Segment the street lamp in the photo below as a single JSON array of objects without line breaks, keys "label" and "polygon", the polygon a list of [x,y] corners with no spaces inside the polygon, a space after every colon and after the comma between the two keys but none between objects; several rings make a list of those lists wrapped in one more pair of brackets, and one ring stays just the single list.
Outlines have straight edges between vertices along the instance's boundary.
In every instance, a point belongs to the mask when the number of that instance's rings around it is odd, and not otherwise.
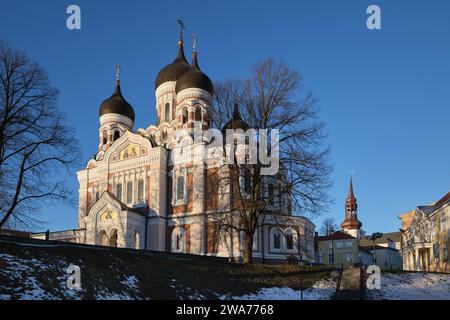
[{"label": "street lamp", "polygon": [[377,232],[372,234],[370,237],[369,235],[369,239],[373,241],[373,264],[376,264],[376,252],[375,243],[376,239],[381,238],[383,235],[383,233]]}]

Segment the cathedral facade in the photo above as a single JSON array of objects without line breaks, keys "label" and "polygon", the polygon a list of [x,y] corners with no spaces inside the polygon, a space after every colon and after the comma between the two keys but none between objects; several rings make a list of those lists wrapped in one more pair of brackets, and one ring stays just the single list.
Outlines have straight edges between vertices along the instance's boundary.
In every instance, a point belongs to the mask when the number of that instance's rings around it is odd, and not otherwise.
[{"label": "cathedral facade", "polygon": [[[94,158],[89,161],[84,169],[78,172],[79,192],[78,229],[77,242],[90,244],[227,257],[238,260],[242,257],[242,236],[237,233],[223,233],[217,223],[216,216],[233,210],[232,196],[223,196],[220,201],[210,201],[208,197],[211,193],[208,188],[219,170],[214,162],[196,161],[195,157],[183,157],[183,148],[176,133],[182,131],[192,134],[196,130],[210,129],[213,110],[211,106],[214,90],[211,80],[199,67],[197,53],[194,49],[191,64],[186,60],[183,47],[183,40],[181,36],[178,42],[178,51],[174,61],[160,70],[155,81],[156,110],[158,118],[157,124],[146,128],[134,129],[135,114],[132,105],[124,98],[118,74],[113,95],[101,103],[99,112],[98,149]],[[283,213],[270,216],[258,227],[254,237],[253,257],[270,260],[283,260],[290,256],[295,256],[299,259],[312,261],[314,257],[313,237],[315,225],[308,219],[300,216],[293,216],[286,207]],[[243,122],[237,109],[227,128],[234,128]],[[172,160],[175,149],[182,149],[177,161]],[[274,203],[281,212],[283,207],[281,203]],[[195,154],[195,145],[191,152]]]}]

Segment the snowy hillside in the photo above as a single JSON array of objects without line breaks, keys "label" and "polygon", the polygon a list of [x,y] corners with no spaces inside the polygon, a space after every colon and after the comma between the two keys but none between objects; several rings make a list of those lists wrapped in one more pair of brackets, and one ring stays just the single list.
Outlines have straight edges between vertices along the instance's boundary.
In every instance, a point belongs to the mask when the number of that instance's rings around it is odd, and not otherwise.
[{"label": "snowy hillside", "polygon": [[380,290],[366,290],[366,298],[369,299],[406,300],[450,300],[450,274],[422,273],[382,273]]},{"label": "snowy hillside", "polygon": [[[329,270],[303,270],[302,275],[298,266],[287,265],[269,266],[256,265],[246,266],[228,263],[227,260],[208,257],[119,249],[68,244],[47,241],[12,239],[0,235],[0,300],[15,299],[170,299],[231,299],[238,297],[249,299],[299,299],[300,279],[304,288],[311,288],[304,291],[305,299],[326,299],[334,292],[335,282]],[[67,269],[71,264],[79,267],[81,279],[81,289],[69,289],[67,285],[68,274]]]}]

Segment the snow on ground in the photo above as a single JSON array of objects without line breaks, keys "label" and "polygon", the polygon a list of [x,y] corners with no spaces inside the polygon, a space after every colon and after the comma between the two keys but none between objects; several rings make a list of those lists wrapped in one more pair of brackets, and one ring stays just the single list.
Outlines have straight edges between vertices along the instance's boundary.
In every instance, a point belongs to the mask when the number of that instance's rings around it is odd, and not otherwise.
[{"label": "snow on ground", "polygon": [[[271,288],[263,288],[258,292],[254,294],[248,294],[241,296],[234,296],[230,297],[226,295],[218,297],[222,300],[301,300],[301,294],[300,290],[294,290],[288,287],[273,287]],[[337,274],[333,273],[331,277],[327,279],[323,279],[317,282],[311,287],[303,291],[303,300],[330,300],[335,292],[337,283]]]},{"label": "snow on ground", "polygon": [[450,274],[424,273],[382,273],[381,280],[381,290],[366,290],[366,299],[372,299],[405,300],[450,300]]},{"label": "snow on ground", "polygon": [[[23,259],[19,257],[7,254],[0,254],[0,262],[2,266],[0,269],[0,274],[11,281],[8,283],[0,283],[0,300],[9,300],[13,299],[24,300],[49,300],[72,299],[81,299],[84,293],[84,289],[68,289],[67,282],[69,275],[67,272],[68,262],[63,259],[58,260],[48,264],[43,261],[34,258],[30,259]],[[104,288],[99,288],[99,293],[95,296],[97,299],[110,300],[125,300],[136,299],[135,294],[138,290],[138,280],[134,275],[130,276],[126,276],[121,282],[123,292],[111,292]],[[56,281],[52,281],[50,277],[54,277]]]}]

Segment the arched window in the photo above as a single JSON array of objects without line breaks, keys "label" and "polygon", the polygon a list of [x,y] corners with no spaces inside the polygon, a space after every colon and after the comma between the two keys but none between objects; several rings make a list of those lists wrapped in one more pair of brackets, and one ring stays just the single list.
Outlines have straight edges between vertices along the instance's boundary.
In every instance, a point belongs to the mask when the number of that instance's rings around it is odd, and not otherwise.
[{"label": "arched window", "polygon": [[96,191],[95,194],[95,201],[96,203],[99,199],[99,191]]},{"label": "arched window", "polygon": [[184,191],[185,185],[184,176],[178,176],[177,179],[177,187],[176,200],[183,200],[184,198]]},{"label": "arched window", "polygon": [[248,194],[251,192],[251,188],[252,186],[250,173],[247,171],[244,172],[244,178],[243,176],[244,182],[244,191],[247,195]]},{"label": "arched window", "polygon": [[200,106],[197,106],[195,109],[195,121],[202,121],[202,111]]},{"label": "arched window", "polygon": [[291,251],[296,249],[297,245],[297,241],[298,237],[297,236],[297,232],[291,228],[287,228],[285,232],[286,250]]},{"label": "arched window", "polygon": [[135,231],[134,238],[134,248],[136,249],[140,249],[140,235],[138,231]]},{"label": "arched window", "polygon": [[104,146],[107,142],[107,132],[105,129],[102,134],[102,143]]},{"label": "arched window", "polygon": [[120,138],[120,133],[117,129],[114,133],[113,141],[115,141]]},{"label": "arched window", "polygon": [[268,201],[270,205],[273,205],[274,203],[274,185],[271,183],[269,183],[268,186]]},{"label": "arched window", "polygon": [[270,232],[270,247],[272,250],[277,251],[281,250],[281,234],[277,227],[273,227]]},{"label": "arched window", "polygon": [[114,229],[110,232],[110,246],[113,247],[117,247],[117,242],[118,236],[117,231],[118,230]]},{"label": "arched window", "polygon": [[188,112],[187,108],[184,108],[182,111],[182,124],[186,124],[188,121]]},{"label": "arched window", "polygon": [[139,180],[138,181],[138,202],[143,202],[144,200],[144,181],[145,180],[141,179]]},{"label": "arched window", "polygon": [[170,122],[170,105],[171,104],[167,103],[165,105],[165,122]]},{"label": "arched window", "polygon": [[130,181],[128,181],[127,184],[127,204],[131,204],[132,203],[133,189],[133,183]]},{"label": "arched window", "polygon": [[102,230],[99,232],[98,239],[98,244],[100,245],[107,246],[108,244],[108,238],[106,234],[106,231]]},{"label": "arched window", "polygon": [[118,201],[122,201],[122,184],[120,183],[119,182],[116,186],[116,194],[115,192],[116,197],[120,200]]},{"label": "arched window", "polygon": [[186,242],[186,234],[184,229],[179,227],[178,227],[173,230],[171,238],[172,248],[172,252],[176,252],[183,253],[185,252]]}]

